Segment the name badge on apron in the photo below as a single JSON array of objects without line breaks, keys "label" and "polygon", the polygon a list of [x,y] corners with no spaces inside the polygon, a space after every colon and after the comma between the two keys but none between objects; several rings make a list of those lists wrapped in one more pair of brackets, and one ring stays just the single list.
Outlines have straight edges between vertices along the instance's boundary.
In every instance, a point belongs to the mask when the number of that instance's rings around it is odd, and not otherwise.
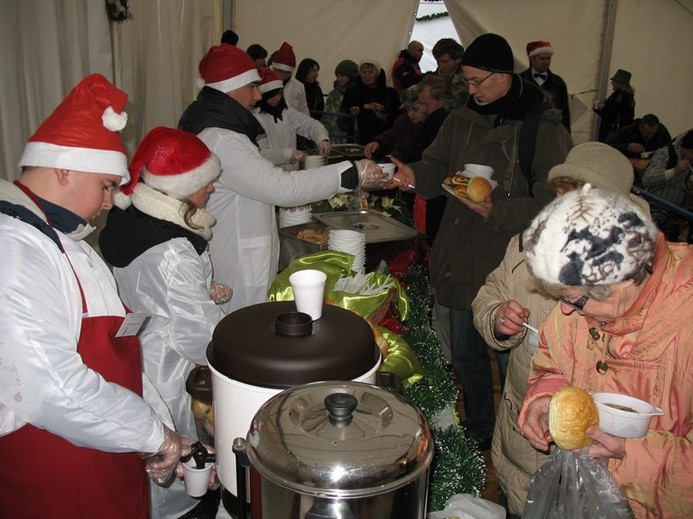
[{"label": "name badge on apron", "polygon": [[124,337],[137,335],[145,322],[150,316],[146,314],[136,313],[128,313],[117,332],[115,337]]}]

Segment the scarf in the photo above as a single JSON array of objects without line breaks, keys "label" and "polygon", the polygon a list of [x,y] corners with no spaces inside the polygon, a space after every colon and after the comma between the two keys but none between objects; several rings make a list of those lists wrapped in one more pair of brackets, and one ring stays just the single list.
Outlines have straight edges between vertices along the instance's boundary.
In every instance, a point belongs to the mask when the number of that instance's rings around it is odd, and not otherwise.
[{"label": "scarf", "polygon": [[473,96],[469,96],[467,103],[467,107],[476,112],[483,115],[496,117],[493,121],[493,126],[497,127],[503,123],[510,120],[524,120],[529,111],[537,107],[543,102],[544,96],[538,86],[527,82],[517,74],[513,74],[511,86],[509,90],[503,97],[484,105],[479,105]]},{"label": "scarf", "polygon": [[132,204],[125,210],[115,207],[109,212],[106,225],[99,236],[99,246],[104,257],[111,265],[121,268],[126,267],[135,259],[151,248],[176,238],[185,238],[190,242],[200,256],[207,248],[207,243],[212,234],[210,229],[215,219],[206,211],[198,208],[192,218],[193,223],[202,227],[198,230],[188,226],[183,219],[184,203],[155,190],[143,183],[139,183],[132,194]]},{"label": "scarf", "polygon": [[265,132],[262,127],[249,110],[227,95],[215,89],[205,86],[198,95],[197,99],[185,110],[179,121],[178,128],[197,135],[206,128],[216,127],[225,129],[246,135],[255,144],[257,136]]}]

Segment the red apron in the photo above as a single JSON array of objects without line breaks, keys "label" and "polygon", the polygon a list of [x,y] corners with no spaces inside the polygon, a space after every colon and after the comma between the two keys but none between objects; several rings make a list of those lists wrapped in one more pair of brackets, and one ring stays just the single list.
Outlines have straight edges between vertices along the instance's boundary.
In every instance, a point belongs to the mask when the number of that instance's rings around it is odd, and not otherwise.
[{"label": "red apron", "polygon": [[[50,517],[56,519],[146,519],[148,511],[148,482],[143,461],[137,453],[109,453],[76,446],[61,438],[31,425],[25,426],[0,439],[0,518],[7,519]],[[103,376],[108,381],[120,385],[142,395],[140,348],[136,336],[116,338],[116,333],[125,318],[116,316],[84,317],[77,350],[86,365]]]}]

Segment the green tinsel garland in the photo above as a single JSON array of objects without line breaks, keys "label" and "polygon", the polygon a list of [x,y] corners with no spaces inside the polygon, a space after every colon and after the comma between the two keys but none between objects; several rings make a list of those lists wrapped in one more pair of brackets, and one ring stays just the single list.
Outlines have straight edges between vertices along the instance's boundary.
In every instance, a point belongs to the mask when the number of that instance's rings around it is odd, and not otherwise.
[{"label": "green tinsel garland", "polygon": [[431,470],[428,506],[429,511],[443,511],[446,501],[455,494],[468,493],[478,496],[485,483],[485,464],[482,456],[475,444],[467,440],[455,413],[455,423],[443,429],[436,426],[437,418],[441,412],[455,408],[457,396],[457,389],[447,372],[436,334],[431,328],[430,310],[431,288],[424,269],[421,265],[413,265],[402,281],[411,303],[411,310],[406,322],[407,331],[403,335],[416,354],[423,367],[425,375],[422,381],[405,389],[403,395],[420,408],[431,425],[435,444],[435,452]]},{"label": "green tinsel garland", "polygon": [[441,12],[439,13],[435,13],[416,18],[417,23],[418,22],[422,22],[429,21],[446,17],[450,17],[449,12]]}]

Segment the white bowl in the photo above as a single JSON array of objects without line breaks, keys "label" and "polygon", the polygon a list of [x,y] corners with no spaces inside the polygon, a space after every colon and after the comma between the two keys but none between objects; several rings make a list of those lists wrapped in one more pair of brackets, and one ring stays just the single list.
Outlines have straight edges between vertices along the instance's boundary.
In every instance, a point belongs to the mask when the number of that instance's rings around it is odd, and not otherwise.
[{"label": "white bowl", "polygon": [[492,167],[484,165],[476,164],[464,164],[464,171],[473,175],[470,176],[481,176],[485,178],[490,180],[494,171]]},{"label": "white bowl", "polygon": [[[639,438],[646,435],[652,416],[659,416],[664,415],[663,411],[647,402],[633,397],[614,393],[596,392],[592,396],[597,406],[599,414],[599,428],[607,433],[624,438]],[[628,410],[612,407],[612,405],[628,408]]]}]

